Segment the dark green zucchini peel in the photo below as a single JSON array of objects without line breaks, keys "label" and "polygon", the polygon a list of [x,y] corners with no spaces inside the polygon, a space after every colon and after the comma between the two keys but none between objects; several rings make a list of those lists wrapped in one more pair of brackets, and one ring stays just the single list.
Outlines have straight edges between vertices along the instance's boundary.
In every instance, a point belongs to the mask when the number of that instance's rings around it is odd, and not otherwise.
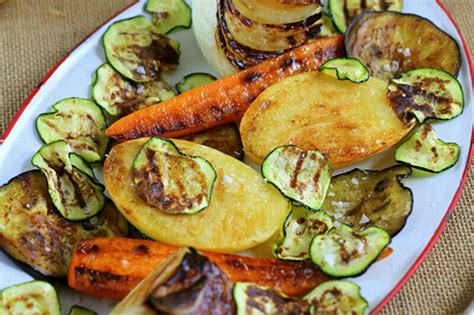
[{"label": "dark green zucchini peel", "polygon": [[368,306],[368,302],[360,295],[360,287],[356,284],[352,282],[343,280],[331,280],[323,283],[319,285],[306,295],[305,295],[303,299],[310,303],[310,314],[346,314],[363,315]]},{"label": "dark green zucchini peel", "polygon": [[118,21],[112,24],[106,31],[103,37],[103,45],[108,63],[123,76],[136,82],[146,82],[159,80],[161,71],[174,70],[178,64],[180,54],[179,49],[179,44],[161,33],[156,27],[143,16],[137,16],[132,18]]},{"label": "dark green zucchini peel", "polygon": [[333,177],[325,200],[321,210],[328,215],[335,221],[346,224],[350,226],[357,231],[362,231],[367,228],[372,226],[376,226],[384,229],[392,236],[398,233],[403,227],[413,208],[413,194],[411,190],[403,185],[402,181],[411,175],[412,171],[408,166],[397,165],[383,170],[377,171],[363,170],[355,169],[346,173]]},{"label": "dark green zucchini peel", "polygon": [[437,138],[436,134],[431,125],[427,124],[421,126],[420,130],[415,133],[397,148],[395,152],[395,161],[406,164],[418,169],[434,173],[439,173],[452,167],[458,162],[460,154],[460,146],[455,143],[447,143]]},{"label": "dark green zucchini peel", "polygon": [[48,144],[55,141],[62,140],[66,141],[76,153],[85,159],[88,163],[99,162],[104,158],[108,140],[105,131],[107,127],[106,119],[100,108],[92,100],[77,98],[68,98],[60,101],[52,106],[53,112],[42,114],[36,119],[36,127],[39,134],[43,141]]},{"label": "dark green zucchini peel", "polygon": [[362,83],[368,80],[370,77],[368,69],[358,60],[354,58],[335,58],[325,62],[320,68],[321,72],[334,76],[340,80],[349,80],[354,83]]},{"label": "dark green zucchini peel", "polygon": [[192,19],[191,14],[191,9],[184,0],[148,0],[145,9],[149,12],[153,13],[153,23],[161,33],[166,34],[181,29],[186,29],[190,28]]},{"label": "dark green zucchini peel", "polygon": [[176,85],[176,89],[177,89],[179,93],[183,93],[187,91],[195,88],[209,83],[216,80],[217,79],[213,76],[207,73],[194,73],[186,76],[179,82]]},{"label": "dark green zucchini peel", "polygon": [[73,305],[70,310],[69,313],[69,315],[97,315],[98,313],[88,308],[78,305]]},{"label": "dark green zucchini peel", "polygon": [[210,203],[213,187],[217,176],[216,172],[210,163],[204,158],[191,156],[181,153],[172,141],[155,137],[147,141],[139,152],[133,163],[133,176],[137,194],[146,202],[150,205],[154,206],[164,212],[172,214],[191,214],[196,213],[206,208]]},{"label": "dark green zucchini peel", "polygon": [[1,314],[38,314],[61,315],[61,305],[58,296],[54,287],[47,282],[41,281],[32,281],[11,286],[6,288],[1,291],[0,299],[2,301],[4,313],[0,307]]},{"label": "dark green zucchini peel", "polygon": [[73,164],[76,160],[70,158],[71,153],[68,144],[64,141],[57,141],[43,146],[34,155],[32,159],[32,164],[38,167],[47,178],[49,194],[54,205],[64,218],[74,221],[84,220],[94,216],[102,210],[105,202],[104,187],[93,178],[88,175],[92,171],[83,171],[84,164]]},{"label": "dark green zucchini peel", "polygon": [[428,118],[446,120],[452,119],[462,114],[464,106],[464,99],[462,87],[455,77],[441,70],[435,69],[426,68],[422,69],[415,69],[403,74],[401,77],[391,80],[391,84],[388,87],[388,100],[398,116],[405,119],[405,115],[413,115],[420,123],[424,123]]},{"label": "dark green zucchini peel", "polygon": [[[69,221],[62,217],[55,208],[48,192],[48,186],[45,176],[38,170],[32,170],[19,175],[13,178],[6,184],[0,187],[0,247],[15,260],[30,266],[39,274],[54,277],[66,277],[71,256],[81,240],[97,237],[124,237],[128,235],[128,223],[120,214],[111,201],[107,199],[103,210],[97,215],[86,220],[78,222]],[[34,272],[25,268],[28,273],[34,274]]]},{"label": "dark green zucchini peel", "polygon": [[262,174],[266,181],[278,188],[283,195],[293,200],[301,203],[308,208],[315,210],[319,210],[322,205],[328,189],[331,180],[332,170],[330,163],[319,151],[315,150],[304,151],[297,147],[290,145],[275,148],[265,159],[262,164]]},{"label": "dark green zucchini peel", "polygon": [[92,98],[109,114],[113,116],[122,116],[168,99],[175,95],[170,86],[163,80],[152,81],[144,83],[137,83],[123,77],[112,67],[107,62],[97,69],[92,82]]},{"label": "dark green zucchini peel", "polygon": [[306,314],[308,309],[308,304],[306,301],[286,296],[274,289],[260,286],[252,283],[244,282],[236,282],[234,285],[233,294],[236,307],[236,311],[237,315],[258,314]]},{"label": "dark green zucchini peel", "polygon": [[333,226],[331,218],[321,211],[315,212],[312,211],[300,206],[294,206],[283,224],[283,238],[280,242],[276,244],[275,253],[278,259],[289,260],[293,260],[297,261],[309,259],[309,249],[313,238],[318,235],[327,233]]},{"label": "dark green zucchini peel", "polygon": [[347,0],[328,0],[328,9],[332,20],[337,30],[341,33],[345,33],[346,30],[353,18],[367,11],[401,11],[403,7],[403,0],[379,0],[375,1]]},{"label": "dark green zucchini peel", "polygon": [[363,273],[380,254],[391,241],[390,236],[385,230],[375,227],[371,227],[361,232],[357,232],[345,224],[341,225],[333,229],[327,234],[319,235],[314,238],[311,244],[310,251],[310,255],[312,262],[318,266],[324,273],[334,277],[346,277],[355,276]]},{"label": "dark green zucchini peel", "polygon": [[228,124],[197,133],[181,137],[181,139],[187,140],[193,142],[213,148],[217,150],[235,158],[239,160],[243,160],[244,156],[243,148],[241,139],[239,131],[236,125],[232,123],[233,124]]}]

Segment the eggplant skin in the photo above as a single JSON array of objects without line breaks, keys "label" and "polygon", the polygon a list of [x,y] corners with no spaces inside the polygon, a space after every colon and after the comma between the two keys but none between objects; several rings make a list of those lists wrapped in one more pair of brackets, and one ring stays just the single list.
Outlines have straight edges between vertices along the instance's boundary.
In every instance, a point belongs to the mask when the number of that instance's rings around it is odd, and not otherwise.
[{"label": "eggplant skin", "polygon": [[345,34],[345,41],[347,56],[359,59],[371,71],[371,75],[384,80],[388,80],[398,77],[403,73],[416,68],[435,68],[443,70],[456,77],[462,64],[460,45],[448,34],[427,19],[411,13],[388,12],[367,12],[356,17],[350,24]]},{"label": "eggplant skin", "polygon": [[58,277],[66,276],[72,253],[81,240],[90,238],[126,236],[128,232],[128,226],[126,221],[119,213],[111,201],[107,200],[103,210],[97,215],[87,220],[76,222],[69,221],[63,218],[54,207],[48,192],[46,179],[40,171],[36,170],[23,173],[13,178],[6,184],[0,187],[0,247],[11,257],[31,267],[45,276]]}]

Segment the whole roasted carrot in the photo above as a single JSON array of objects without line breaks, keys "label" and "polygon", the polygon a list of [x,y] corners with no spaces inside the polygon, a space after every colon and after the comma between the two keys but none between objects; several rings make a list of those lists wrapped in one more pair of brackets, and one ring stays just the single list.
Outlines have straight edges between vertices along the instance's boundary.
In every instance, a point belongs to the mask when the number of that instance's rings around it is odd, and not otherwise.
[{"label": "whole roasted carrot", "polygon": [[[152,241],[123,238],[99,238],[82,241],[72,256],[68,276],[68,283],[70,287],[78,291],[101,297],[120,299],[124,298],[133,288],[139,282],[163,261],[179,248],[172,246]],[[308,262],[287,262],[270,259],[253,258],[234,255],[203,252],[227,274],[232,281],[247,281],[266,286],[276,288],[289,295],[296,295],[304,293],[310,290],[320,283],[330,279]]]},{"label": "whole roasted carrot", "polygon": [[344,55],[343,36],[336,36],[311,40],[305,44],[285,53],[278,57],[267,60],[257,65],[245,70],[191,90],[163,102],[130,114],[111,125],[106,132],[108,136],[121,140],[133,139],[145,136],[158,135],[165,137],[178,137],[232,122],[240,120],[247,109],[254,99],[269,86],[292,75],[310,71],[317,71],[321,64],[330,59]]}]

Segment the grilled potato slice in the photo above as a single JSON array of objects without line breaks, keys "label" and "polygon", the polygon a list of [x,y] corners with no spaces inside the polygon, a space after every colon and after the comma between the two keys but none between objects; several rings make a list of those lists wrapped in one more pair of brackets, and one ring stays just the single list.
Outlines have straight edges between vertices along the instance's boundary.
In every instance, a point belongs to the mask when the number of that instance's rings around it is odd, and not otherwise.
[{"label": "grilled potato slice", "polygon": [[183,153],[193,156],[201,156],[210,162],[217,172],[217,176],[211,201],[208,207],[201,212],[191,215],[173,215],[167,214],[155,207],[149,205],[138,196],[133,183],[132,164],[138,152],[148,139],[142,138],[117,145],[110,152],[104,166],[104,176],[107,189],[119,209],[132,224],[152,239],[174,245],[183,246],[191,246],[196,248],[222,252],[234,252],[252,247],[269,239],[283,223],[290,209],[290,204],[272,185],[265,183],[260,174],[241,162],[214,149],[191,142],[180,140],[172,140]]},{"label": "grilled potato slice", "polygon": [[245,154],[254,162],[260,164],[267,155],[275,148],[284,145],[295,145],[304,150],[316,149],[323,153],[335,168],[351,164],[383,151],[399,142],[415,125],[412,121],[404,123],[398,119],[387,100],[386,91],[386,83],[376,78],[371,78],[364,83],[356,84],[349,81],[342,81],[329,75],[318,72],[309,72],[288,78],[268,88],[254,101],[245,114],[240,125],[240,131]]}]

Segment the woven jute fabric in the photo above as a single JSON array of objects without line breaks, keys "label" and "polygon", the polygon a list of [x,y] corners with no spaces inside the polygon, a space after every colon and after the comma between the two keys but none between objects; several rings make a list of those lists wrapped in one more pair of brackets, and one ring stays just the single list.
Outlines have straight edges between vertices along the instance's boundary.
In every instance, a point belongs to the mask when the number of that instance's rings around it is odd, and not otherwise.
[{"label": "woven jute fabric", "polygon": [[[110,16],[128,4],[129,0],[12,0],[0,0],[0,57],[0,134],[4,130],[18,108],[47,72],[58,60],[88,34]],[[473,218],[474,168],[471,164],[469,179],[458,204],[443,234],[425,261],[410,280],[384,309],[381,313],[388,314],[455,314],[463,312],[474,297],[474,250],[473,233],[474,225]],[[474,12],[474,0],[445,0],[446,6],[450,9],[471,47],[474,47],[474,23],[472,19]]]}]

